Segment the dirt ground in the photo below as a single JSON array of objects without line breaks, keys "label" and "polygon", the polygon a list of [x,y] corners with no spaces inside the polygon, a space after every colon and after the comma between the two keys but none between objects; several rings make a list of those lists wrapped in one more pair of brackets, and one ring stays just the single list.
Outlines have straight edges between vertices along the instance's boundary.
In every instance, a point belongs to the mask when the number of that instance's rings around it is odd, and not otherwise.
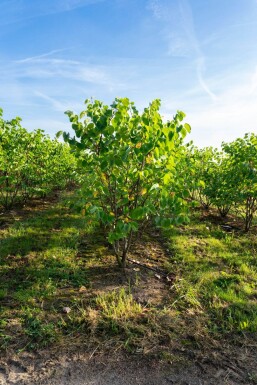
[{"label": "dirt ground", "polygon": [[169,360],[145,356],[138,354],[131,355],[120,352],[116,354],[98,354],[94,351],[90,353],[68,353],[60,354],[43,351],[35,353],[22,352],[18,355],[3,358],[0,362],[0,385],[102,385],[244,385],[257,384],[257,352],[255,348],[240,347],[232,356],[229,352],[211,352],[209,357],[196,352],[191,352],[192,359],[187,352],[179,356],[174,355],[174,362],[171,355]]}]

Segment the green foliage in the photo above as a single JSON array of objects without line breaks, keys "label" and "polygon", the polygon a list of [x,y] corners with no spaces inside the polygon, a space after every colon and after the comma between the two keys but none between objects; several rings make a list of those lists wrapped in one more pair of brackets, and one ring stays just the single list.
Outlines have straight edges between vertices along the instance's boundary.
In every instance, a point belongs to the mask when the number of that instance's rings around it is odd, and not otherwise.
[{"label": "green foliage", "polygon": [[9,121],[3,120],[1,112],[0,117],[0,203],[4,208],[9,209],[15,204],[23,204],[30,199],[36,197],[42,197],[54,190],[54,189],[63,188],[73,179],[75,171],[75,159],[71,154],[68,146],[57,141],[57,139],[52,140],[40,129],[30,132],[21,126],[21,119],[18,117]]},{"label": "green foliage", "polygon": [[224,153],[215,151],[213,157],[210,161],[210,168],[206,171],[207,176],[205,184],[205,193],[209,200],[213,206],[218,208],[219,212],[222,217],[226,217],[229,212],[234,204],[236,176],[231,173],[230,164],[228,157]]},{"label": "green foliage", "polygon": [[182,159],[181,169],[185,169],[185,183],[187,184],[190,194],[191,199],[200,203],[204,209],[208,209],[212,206],[217,207],[221,215],[226,217],[233,203],[234,194],[234,187],[231,183],[231,177],[229,163],[226,156],[221,152],[214,148],[210,147],[199,149],[194,146],[189,146]]},{"label": "green foliage", "polygon": [[182,159],[180,166],[181,170],[184,174],[185,183],[189,190],[191,199],[200,203],[204,208],[208,209],[211,205],[211,201],[206,191],[207,188],[210,188],[210,182],[212,179],[212,173],[215,166],[213,161],[215,150],[210,147],[202,149],[199,149],[190,143],[186,150],[183,154]]},{"label": "green foliage", "polygon": [[253,134],[246,134],[243,138],[239,138],[230,144],[222,143],[222,152],[211,147],[200,149],[193,146],[189,147],[182,158],[181,169],[185,171],[185,182],[189,189],[191,198],[201,203],[206,210],[211,206],[217,207],[221,215],[225,217],[232,208],[238,214],[243,217],[244,221],[245,231],[249,231],[253,221],[254,215],[257,209],[257,136]]},{"label": "green foliage", "polygon": [[116,99],[110,107],[98,101],[86,101],[86,109],[79,116],[70,111],[67,112],[76,136],[72,137],[65,132],[63,136],[65,141],[69,143],[79,160],[79,165],[84,168],[86,178],[81,190],[81,198],[78,204],[89,218],[104,224],[108,234],[108,240],[113,246],[119,264],[125,266],[126,256],[130,246],[132,234],[137,231],[141,224],[154,217],[157,225],[168,226],[175,223],[182,223],[186,218],[184,207],[184,197],[188,195],[183,186],[183,182],[176,172],[176,166],[180,158],[180,151],[182,147],[182,140],[190,129],[190,125],[181,123],[185,115],[181,112],[177,113],[172,121],[164,123],[159,113],[160,101],[156,99],[140,114],[128,98]]},{"label": "green foliage", "polygon": [[253,134],[246,134],[243,138],[239,138],[230,144],[223,143],[223,149],[229,158],[229,172],[230,170],[231,183],[234,189],[234,199],[237,210],[244,218],[245,229],[246,233],[251,227],[254,215],[257,209],[257,135]]}]

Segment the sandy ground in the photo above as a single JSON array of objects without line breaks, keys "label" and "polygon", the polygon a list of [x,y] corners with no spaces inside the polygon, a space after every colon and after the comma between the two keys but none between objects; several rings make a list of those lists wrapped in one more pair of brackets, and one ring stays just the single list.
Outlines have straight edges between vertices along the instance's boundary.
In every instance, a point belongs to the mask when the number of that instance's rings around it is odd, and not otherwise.
[{"label": "sandy ground", "polygon": [[250,368],[243,368],[230,361],[226,365],[226,360],[224,357],[224,365],[213,364],[211,362],[202,363],[195,361],[190,361],[185,359],[180,362],[161,362],[153,358],[146,358],[140,355],[128,356],[120,354],[115,357],[103,355],[96,356],[82,355],[76,354],[71,357],[65,354],[60,357],[54,357],[47,360],[45,353],[35,354],[23,353],[19,355],[0,361],[0,385],[96,385],[237,385],[246,385],[257,384],[257,372],[252,371],[257,363],[254,357]]}]

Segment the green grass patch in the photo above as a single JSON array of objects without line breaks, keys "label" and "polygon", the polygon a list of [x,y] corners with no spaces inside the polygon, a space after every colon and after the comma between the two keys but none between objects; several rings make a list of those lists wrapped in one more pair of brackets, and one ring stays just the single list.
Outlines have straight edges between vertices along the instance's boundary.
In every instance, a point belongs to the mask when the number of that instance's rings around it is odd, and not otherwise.
[{"label": "green grass patch", "polygon": [[169,238],[173,256],[169,263],[169,270],[176,271],[177,278],[174,285],[176,292],[175,306],[180,312],[181,317],[186,319],[188,313],[195,314],[200,311],[204,316],[202,320],[202,328],[204,332],[221,336],[228,333],[245,331],[252,332],[257,332],[257,274],[256,263],[257,237],[253,234],[233,233],[229,234],[221,230],[218,224],[203,221],[199,223],[199,218],[192,221],[189,225],[179,229],[174,229],[165,232],[165,236]]},{"label": "green grass patch", "polygon": [[58,318],[63,306],[72,300],[70,292],[78,290],[82,287],[87,287],[89,283],[88,274],[84,260],[77,257],[80,238],[86,234],[84,219],[78,214],[74,214],[64,200],[41,211],[36,211],[26,219],[13,221],[10,226],[0,230],[0,272],[1,276],[0,287],[0,303],[2,319],[0,325],[0,346],[5,348],[8,342],[14,342],[19,338],[25,344],[29,341],[30,346],[45,346],[56,339]]},{"label": "green grass patch", "polygon": [[[124,347],[130,351],[154,352],[160,349],[165,352],[177,343],[184,346],[196,346],[207,338],[222,338],[231,334],[246,332],[253,333],[257,331],[257,240],[255,234],[225,233],[219,225],[195,216],[189,225],[163,231],[165,246],[161,245],[168,253],[160,254],[160,240],[151,239],[151,234],[141,238],[135,259],[144,253],[151,256],[150,262],[158,268],[171,274],[172,280],[169,286],[156,278],[154,272],[135,267],[129,270],[130,278],[126,281],[115,264],[115,260],[107,246],[100,230],[92,225],[89,229],[82,215],[72,211],[64,198],[58,203],[50,204],[43,210],[34,210],[27,218],[10,220],[9,225],[0,229],[0,315],[0,349],[35,349],[75,341],[84,344],[112,345],[114,349]],[[153,305],[144,300],[152,289],[158,299]],[[131,279],[134,269],[136,276]],[[147,288],[148,282],[153,286]],[[149,242],[149,248],[144,250]],[[70,196],[70,200],[77,198]]]}]

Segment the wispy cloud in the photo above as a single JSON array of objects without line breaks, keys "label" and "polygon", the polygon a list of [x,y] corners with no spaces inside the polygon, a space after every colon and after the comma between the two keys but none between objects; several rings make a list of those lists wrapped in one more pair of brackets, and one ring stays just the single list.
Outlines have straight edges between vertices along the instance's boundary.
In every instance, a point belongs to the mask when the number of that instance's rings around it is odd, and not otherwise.
[{"label": "wispy cloud", "polygon": [[[7,106],[7,109],[14,110],[16,114],[24,116],[26,123],[26,118],[21,106],[31,106],[36,107],[29,111],[31,115],[44,115],[43,110],[40,112],[40,104],[47,114],[57,112],[62,117],[64,111],[68,109],[76,109],[80,110],[83,106],[83,99],[91,96],[101,98],[103,94],[112,96],[114,92],[118,94],[126,91],[132,86],[125,81],[124,70],[121,64],[112,62],[103,64],[91,64],[85,61],[59,58],[58,53],[62,50],[54,50],[37,56],[29,57],[19,60],[7,62],[0,62],[0,81],[1,85],[0,106]],[[42,119],[42,127],[44,127],[44,122]]]},{"label": "wispy cloud", "polygon": [[43,93],[39,91],[34,91],[34,95],[50,103],[54,110],[63,112],[69,108],[69,103],[64,103],[58,100]]},{"label": "wispy cloud", "polygon": [[4,77],[8,76],[12,78],[19,79],[27,78],[32,80],[39,79],[55,78],[55,80],[62,79],[74,80],[83,83],[91,83],[97,85],[123,87],[124,83],[117,77],[112,76],[111,66],[97,65],[91,65],[86,62],[50,57],[48,57],[61,50],[56,50],[34,57],[30,57],[16,61],[2,69],[2,76]]},{"label": "wispy cloud", "polygon": [[148,7],[152,12],[154,17],[161,22],[164,38],[168,45],[168,55],[182,57],[189,57],[194,61],[197,79],[200,86],[214,102],[218,98],[210,88],[206,80],[204,75],[206,68],[206,62],[205,57],[202,51],[195,31],[194,20],[192,10],[188,0],[177,0],[173,1],[167,0],[152,0],[148,3]]},{"label": "wispy cloud", "polygon": [[16,63],[24,63],[31,62],[42,59],[43,58],[51,56],[57,53],[62,52],[68,49],[64,48],[64,49],[60,49],[52,50],[48,52],[35,56],[29,57],[19,60],[16,61]]},{"label": "wispy cloud", "polygon": [[211,90],[204,78],[205,64],[205,60],[204,56],[198,56],[196,60],[196,68],[197,76],[199,83],[202,88],[209,96],[212,100],[212,101],[216,101],[218,99],[217,97]]}]

